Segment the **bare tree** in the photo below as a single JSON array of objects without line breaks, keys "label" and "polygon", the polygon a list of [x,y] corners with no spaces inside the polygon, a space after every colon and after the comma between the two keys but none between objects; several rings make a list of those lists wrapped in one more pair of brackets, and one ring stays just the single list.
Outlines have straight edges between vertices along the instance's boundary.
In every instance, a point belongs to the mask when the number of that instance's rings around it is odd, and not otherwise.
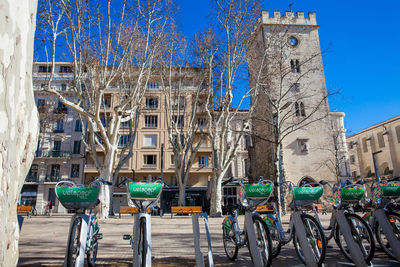
[{"label": "bare tree", "polygon": [[32,78],[33,44],[35,28],[35,18],[37,6],[37,1],[20,1],[6,0],[1,2],[0,15],[0,66],[1,70],[0,77],[0,204],[1,221],[0,226],[0,266],[16,266],[18,261],[18,250],[19,228],[17,218],[17,203],[24,181],[34,157],[38,135],[38,114],[34,100],[32,86]]},{"label": "bare tree", "polygon": [[[235,119],[244,101],[255,88],[248,88],[243,78],[247,72],[246,67],[247,60],[246,51],[251,35],[252,30],[258,17],[260,5],[258,0],[213,0],[212,27],[197,35],[196,40],[198,46],[196,51],[200,64],[206,68],[207,79],[207,98],[205,107],[207,115],[209,137],[211,141],[213,168],[213,189],[211,197],[211,215],[218,215],[222,213],[221,202],[221,183],[223,178],[238,150],[243,135],[248,125],[248,119],[244,119],[240,130],[232,128],[232,123]],[[252,114],[252,108],[250,108],[248,115]]]},{"label": "bare tree", "polygon": [[[130,1],[126,0],[113,4],[111,0],[102,1],[64,0],[58,1],[40,0],[40,19],[41,24],[40,39],[46,41],[45,46],[51,72],[48,78],[47,86],[44,90],[58,98],[63,104],[77,112],[82,120],[82,131],[85,137],[83,142],[95,165],[101,177],[108,181],[115,180],[122,165],[131,157],[136,130],[139,110],[147,85],[152,77],[153,68],[161,54],[161,46],[164,35],[170,24],[170,17],[172,6],[170,0],[150,0]],[[73,75],[71,90],[65,95],[52,85],[57,64],[56,59],[61,57],[71,63]],[[101,197],[101,217],[108,217],[111,194],[109,187],[103,185]],[[120,143],[120,124],[130,122],[130,131],[127,139]],[[102,155],[98,154],[97,149],[103,151]],[[125,147],[119,150],[119,144]]]},{"label": "bare tree", "polygon": [[[289,136],[296,132],[304,130],[315,122],[327,119],[329,113],[328,100],[328,94],[324,88],[311,89],[315,73],[321,72],[321,52],[318,51],[300,59],[296,51],[292,49],[291,45],[288,40],[292,33],[289,25],[279,25],[270,26],[268,32],[255,27],[254,36],[248,52],[249,60],[249,70],[251,83],[259,89],[252,95],[253,105],[263,106],[263,114],[255,113],[251,121],[254,127],[253,137],[269,142],[272,146],[275,180],[281,182],[285,181],[285,170],[283,164],[283,141]],[[307,153],[309,149],[306,140],[299,140],[300,150]],[[286,208],[285,204],[284,189],[280,194],[282,208]],[[259,131],[264,126],[267,132]],[[256,27],[262,27],[261,23]]]}]

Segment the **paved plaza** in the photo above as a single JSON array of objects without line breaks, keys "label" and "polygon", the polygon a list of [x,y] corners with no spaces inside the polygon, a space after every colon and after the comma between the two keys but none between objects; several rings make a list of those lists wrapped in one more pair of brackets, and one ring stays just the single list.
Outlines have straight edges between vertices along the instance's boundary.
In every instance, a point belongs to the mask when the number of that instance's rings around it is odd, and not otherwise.
[{"label": "paved plaza", "polygon": [[[70,215],[54,215],[49,217],[37,216],[30,218],[25,217],[20,237],[20,258],[18,266],[62,266],[66,247]],[[192,234],[192,220],[190,216],[179,217],[175,216],[172,219],[167,215],[162,218],[158,217],[152,217],[152,244],[153,266],[195,266],[194,244]],[[122,234],[132,234],[133,216],[125,215],[121,219],[115,218],[100,220],[100,228],[104,238],[99,241],[98,259],[96,263],[97,266],[132,266],[132,250],[128,241],[122,239]],[[209,220],[215,266],[252,266],[247,248],[242,248],[239,252],[237,261],[233,262],[228,260],[223,249],[221,225],[223,218],[210,218]],[[303,266],[297,257],[292,242],[282,248],[280,255],[273,262],[273,266]],[[326,261],[325,266],[353,266],[341,253],[332,239],[328,245]],[[373,262],[374,266],[400,266],[397,262],[388,258],[382,251],[376,251]],[[201,244],[204,254],[207,250],[206,236],[202,236]],[[329,217],[323,217],[323,223],[327,225]],[[205,228],[201,228],[202,234]],[[288,220],[287,215],[284,220]]]}]

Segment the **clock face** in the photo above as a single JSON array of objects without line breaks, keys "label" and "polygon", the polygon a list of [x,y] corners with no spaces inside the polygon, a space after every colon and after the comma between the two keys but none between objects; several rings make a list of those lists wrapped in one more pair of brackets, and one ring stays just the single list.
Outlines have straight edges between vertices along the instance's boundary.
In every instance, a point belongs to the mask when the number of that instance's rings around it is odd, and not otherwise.
[{"label": "clock face", "polygon": [[298,45],[298,39],[295,37],[291,36],[288,41],[289,44],[294,47],[294,46]]}]

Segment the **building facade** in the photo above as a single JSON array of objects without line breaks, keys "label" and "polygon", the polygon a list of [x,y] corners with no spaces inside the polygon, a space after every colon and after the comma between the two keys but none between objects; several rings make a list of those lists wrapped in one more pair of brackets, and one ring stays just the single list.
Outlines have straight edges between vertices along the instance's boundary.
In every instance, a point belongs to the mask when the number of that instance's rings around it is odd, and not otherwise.
[{"label": "building facade", "polygon": [[[33,68],[33,80],[34,94],[40,117],[40,131],[36,154],[30,170],[27,176],[21,192],[20,204],[34,206],[39,214],[43,212],[47,204],[51,201],[53,207],[52,212],[66,212],[57,200],[54,189],[56,183],[62,180],[70,179],[77,183],[83,183],[85,160],[85,151],[82,144],[82,128],[78,118],[74,112],[63,105],[55,98],[39,89],[44,87],[51,69],[45,64],[34,63]],[[71,69],[68,63],[60,62],[55,68],[56,76],[52,84],[65,92],[68,88],[71,77]]]},{"label": "building facade", "polygon": [[[371,126],[357,133],[347,137],[347,143],[349,150],[351,175],[356,178],[367,178],[374,179],[379,171],[380,177],[395,178],[400,176],[400,115],[382,122]],[[374,154],[375,154],[377,170],[374,166]]]},{"label": "building facade", "polygon": [[255,106],[255,115],[253,119],[253,146],[249,152],[251,165],[251,175],[255,177],[274,175],[276,167],[273,163],[278,156],[274,152],[274,147],[277,143],[274,138],[279,130],[282,142],[282,162],[284,174],[287,180],[297,185],[304,181],[316,181],[323,180],[336,181],[336,175],[335,168],[329,167],[335,161],[334,156],[335,147],[333,136],[332,119],[329,113],[329,107],[318,32],[319,27],[316,20],[316,15],[312,11],[306,18],[303,12],[286,12],[282,14],[278,11],[274,11],[271,17],[268,11],[263,11],[258,24],[255,28],[254,39],[250,56],[253,56],[250,72],[257,74],[258,70],[262,67],[263,78],[259,80],[257,75],[250,75],[250,83],[254,86],[258,83],[260,88],[257,93],[252,95],[252,102]]}]

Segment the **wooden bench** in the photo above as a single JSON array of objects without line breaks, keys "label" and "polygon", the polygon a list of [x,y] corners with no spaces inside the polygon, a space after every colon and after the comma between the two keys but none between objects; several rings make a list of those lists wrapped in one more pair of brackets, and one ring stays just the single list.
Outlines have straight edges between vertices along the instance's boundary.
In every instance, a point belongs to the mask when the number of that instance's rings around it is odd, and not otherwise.
[{"label": "wooden bench", "polygon": [[[133,217],[133,213],[134,214],[138,213],[138,209],[133,207],[127,206],[121,206],[119,212],[119,218],[121,218],[121,214],[131,214]],[[147,213],[150,213],[151,210],[149,209],[148,208]]]},{"label": "wooden bench", "polygon": [[188,214],[201,213],[202,211],[201,206],[172,206],[171,209],[171,219],[173,216],[173,214]]},{"label": "wooden bench", "polygon": [[256,208],[256,212],[268,214],[274,214],[275,212],[272,206],[268,205],[262,205],[264,206],[259,206]]},{"label": "wooden bench", "polygon": [[26,214],[28,218],[29,217],[31,216],[32,206],[17,206],[17,214]]}]

